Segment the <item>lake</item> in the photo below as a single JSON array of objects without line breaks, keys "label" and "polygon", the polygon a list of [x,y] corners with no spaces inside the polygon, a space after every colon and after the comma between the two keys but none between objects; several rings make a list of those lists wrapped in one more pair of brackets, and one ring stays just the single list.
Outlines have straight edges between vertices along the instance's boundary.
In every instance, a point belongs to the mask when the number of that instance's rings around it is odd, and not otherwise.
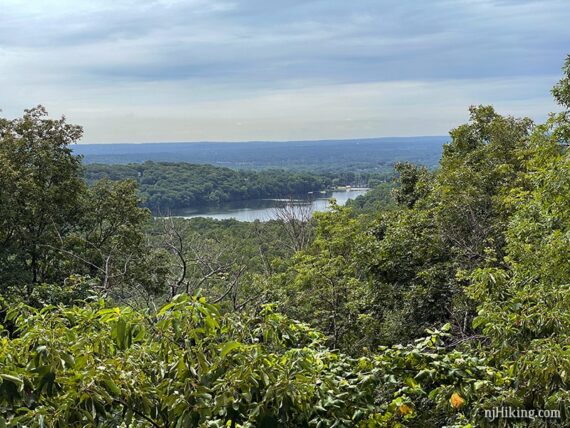
[{"label": "lake", "polygon": [[[277,214],[276,209],[292,201],[283,199],[263,199],[261,200],[237,201],[213,206],[173,210],[170,214],[174,217],[189,218],[200,217],[204,217],[221,220],[228,219],[235,219],[239,221],[251,222],[256,220],[265,221],[275,219]],[[352,189],[348,190],[340,190],[329,192],[312,194],[308,199],[297,199],[293,200],[293,205],[307,207],[311,212],[320,211],[327,211],[329,208],[329,200],[332,198],[336,199],[338,205],[345,205],[349,199],[353,199],[366,193],[368,189]]]}]

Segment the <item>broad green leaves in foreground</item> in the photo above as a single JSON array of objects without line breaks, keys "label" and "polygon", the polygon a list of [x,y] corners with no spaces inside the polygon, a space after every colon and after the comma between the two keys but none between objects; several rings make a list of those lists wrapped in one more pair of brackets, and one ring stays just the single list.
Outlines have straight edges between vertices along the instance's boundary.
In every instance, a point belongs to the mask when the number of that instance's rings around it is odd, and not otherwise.
[{"label": "broad green leaves in foreground", "polygon": [[179,427],[264,426],[272,427],[389,426],[418,418],[436,423],[467,419],[469,406],[458,412],[447,401],[454,392],[469,400],[479,390],[493,388],[502,382],[500,375],[483,366],[476,358],[464,356],[460,352],[446,353],[442,345],[445,333],[436,333],[412,346],[387,348],[374,357],[354,359],[322,347],[322,336],[304,325],[291,321],[267,307],[258,315],[236,317],[221,315],[217,306],[181,294],[154,315],[118,307],[107,307],[103,301],[84,308],[46,307],[40,311],[23,305],[2,309],[5,313],[0,352],[0,421],[10,426],[47,427],[128,426]]}]

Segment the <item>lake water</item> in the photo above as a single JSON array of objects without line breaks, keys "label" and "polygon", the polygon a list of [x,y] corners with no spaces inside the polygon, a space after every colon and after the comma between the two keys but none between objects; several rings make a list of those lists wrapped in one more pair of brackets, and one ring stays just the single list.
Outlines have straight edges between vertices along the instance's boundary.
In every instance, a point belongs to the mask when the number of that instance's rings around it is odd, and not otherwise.
[{"label": "lake water", "polygon": [[[251,222],[256,220],[263,221],[271,220],[276,218],[276,209],[291,201],[280,199],[265,199],[261,200],[237,201],[216,206],[173,210],[171,215],[175,217],[187,218],[204,217],[221,220],[228,219],[235,219],[241,221]],[[305,199],[294,199],[293,205],[307,207],[311,212],[320,211],[327,211],[329,208],[329,199],[335,198],[338,205],[344,205],[349,199],[353,199],[366,193],[367,189],[353,189],[349,190],[342,190],[324,193],[319,193],[311,195],[312,197]]]}]

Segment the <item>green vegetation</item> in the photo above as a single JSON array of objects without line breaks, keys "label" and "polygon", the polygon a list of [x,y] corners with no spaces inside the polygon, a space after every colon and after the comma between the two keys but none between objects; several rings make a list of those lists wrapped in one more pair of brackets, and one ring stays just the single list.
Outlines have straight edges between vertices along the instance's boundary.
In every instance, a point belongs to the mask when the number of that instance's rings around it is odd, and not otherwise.
[{"label": "green vegetation", "polygon": [[163,210],[240,200],[285,197],[292,195],[306,194],[310,191],[318,191],[331,185],[330,179],[308,173],[290,173],[283,171],[266,171],[262,172],[240,171],[206,165],[200,165],[180,163],[159,163],[147,162],[142,164],[120,165],[89,165],[86,169],[88,183],[106,177],[113,180],[133,179],[138,181],[141,193],[146,205],[155,210]]},{"label": "green vegetation", "polygon": [[[304,212],[284,209],[278,220],[265,223],[162,218],[153,220],[147,209],[141,208],[134,180],[84,183],[79,160],[67,147],[81,136],[81,129],[60,120],[48,120],[42,107],[27,111],[22,119],[0,122],[0,427],[193,427],[385,427],[566,426],[570,401],[570,289],[569,249],[570,245],[570,56],[562,79],[552,92],[564,111],[550,116],[546,124],[500,115],[490,106],[471,107],[469,122],[452,130],[437,171],[407,163],[397,164],[398,182],[380,185],[366,197],[309,219]],[[504,407],[558,410],[559,418],[490,421],[484,411]]]},{"label": "green vegetation", "polygon": [[[388,181],[378,184],[373,187],[365,194],[349,200],[346,205],[357,211],[372,214],[381,210],[387,210],[395,207],[394,191],[396,182],[392,181]],[[399,164],[397,164],[395,168],[399,168]]]},{"label": "green vegetation", "polygon": [[390,173],[364,173],[360,174],[347,172],[323,173],[298,172],[282,170],[270,170],[256,171],[236,170],[208,165],[181,163],[164,163],[147,162],[140,164],[116,165],[90,164],[85,167],[87,183],[93,183],[104,178],[115,180],[131,179],[137,181],[143,200],[143,205],[155,211],[166,212],[170,209],[193,207],[235,201],[257,199],[290,197],[328,189],[334,186],[355,184],[366,185],[390,177]]}]

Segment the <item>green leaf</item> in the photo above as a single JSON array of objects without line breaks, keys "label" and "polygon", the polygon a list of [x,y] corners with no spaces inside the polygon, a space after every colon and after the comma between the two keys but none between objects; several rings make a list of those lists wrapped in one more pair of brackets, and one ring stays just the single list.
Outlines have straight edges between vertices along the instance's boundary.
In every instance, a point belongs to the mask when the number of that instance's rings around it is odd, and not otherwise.
[{"label": "green leaf", "polygon": [[230,352],[243,346],[242,345],[241,343],[236,341],[231,341],[226,343],[223,347],[221,351],[221,358],[225,358]]},{"label": "green leaf", "polygon": [[12,375],[0,373],[0,377],[15,384],[19,386],[22,386],[23,384],[23,380],[18,377]]}]

